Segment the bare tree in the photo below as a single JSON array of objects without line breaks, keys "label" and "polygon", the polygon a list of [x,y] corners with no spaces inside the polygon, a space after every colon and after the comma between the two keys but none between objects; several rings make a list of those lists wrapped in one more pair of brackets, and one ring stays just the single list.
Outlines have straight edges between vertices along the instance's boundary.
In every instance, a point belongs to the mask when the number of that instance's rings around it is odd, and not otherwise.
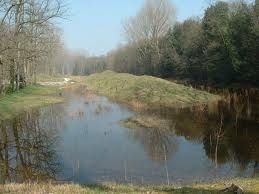
[{"label": "bare tree", "polygon": [[124,25],[124,29],[126,34],[127,40],[130,42],[136,42],[145,41],[156,40],[160,38],[166,34],[170,28],[174,25],[175,19],[175,11],[174,7],[169,0],[147,0],[143,6],[136,16],[128,19]]},{"label": "bare tree", "polygon": [[47,58],[54,56],[49,54],[52,47],[56,46],[57,38],[50,39],[51,35],[53,35],[56,28],[53,22],[55,18],[62,18],[66,10],[65,5],[63,0],[0,0],[0,15],[2,15],[0,27],[0,31],[10,35],[8,40],[8,44],[1,45],[0,55],[5,59],[6,66],[8,66],[10,83],[13,90],[15,87],[18,91],[21,77],[29,77],[33,74],[36,79],[37,66],[40,64],[43,65],[47,63],[46,57]]},{"label": "bare tree", "polygon": [[154,57],[155,55],[155,60],[152,60],[155,67],[159,62],[161,56],[159,46],[159,42],[160,38],[164,36],[168,32],[170,28],[172,28],[175,22],[175,9],[170,0],[146,0],[143,6],[138,13],[134,17],[130,18],[126,21],[124,25],[124,29],[127,41],[131,44],[135,44],[139,45],[140,59],[141,63],[143,63],[143,58],[146,58],[151,49]]}]

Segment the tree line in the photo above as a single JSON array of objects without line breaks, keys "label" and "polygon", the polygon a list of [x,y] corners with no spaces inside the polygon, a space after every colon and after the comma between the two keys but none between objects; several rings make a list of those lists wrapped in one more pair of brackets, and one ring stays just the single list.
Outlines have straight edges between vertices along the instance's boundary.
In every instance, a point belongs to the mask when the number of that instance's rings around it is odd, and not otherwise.
[{"label": "tree line", "polygon": [[56,55],[63,48],[61,37],[62,33],[55,23],[56,19],[62,18],[65,16],[66,8],[65,4],[63,0],[0,0],[0,94],[7,91],[19,90],[25,82],[36,83],[36,74],[40,72],[47,73],[51,73],[57,63]]},{"label": "tree line", "polygon": [[106,69],[138,75],[144,75],[142,74],[174,79],[194,84],[203,85],[209,85],[222,87],[233,86],[258,86],[259,82],[259,0],[252,2],[242,0],[238,0],[230,2],[222,1],[216,1],[210,4],[206,10],[202,18],[190,18],[182,22],[176,22],[176,12],[174,7],[170,0],[146,0],[142,7],[135,16],[127,19],[124,23],[123,28],[127,43],[114,50],[109,52],[105,57],[88,57],[79,55],[74,58],[70,72],[75,75],[86,75],[97,72],[100,72]]},{"label": "tree line", "polygon": [[190,18],[182,22],[176,22],[175,17],[175,10],[170,0],[147,0],[137,14],[125,22],[124,29],[127,40],[127,44],[109,53],[106,57],[106,62],[108,68],[118,72],[125,72],[140,75],[144,74],[166,78],[171,78],[185,81],[196,84],[219,86],[224,87],[232,85],[254,85],[258,86],[259,82],[259,0],[252,2],[240,0],[232,2],[218,1],[211,4],[205,11],[203,18]]},{"label": "tree line", "polygon": [[238,0],[229,2],[223,1],[214,1],[207,8],[202,18],[190,18],[182,22],[176,22],[176,10],[171,0],[146,0],[135,16],[126,19],[123,26],[126,43],[104,56],[96,57],[70,51],[66,49],[62,41],[62,32],[55,23],[56,19],[63,18],[66,13],[66,8],[64,0],[0,0],[0,93],[17,90],[24,85],[22,81],[26,79],[26,83],[36,83],[38,74],[43,73],[52,75],[59,74],[87,75],[108,69],[118,72],[124,72],[139,75],[149,75],[177,80],[194,84],[226,87],[231,85],[258,86],[259,80],[259,0],[252,1]]}]

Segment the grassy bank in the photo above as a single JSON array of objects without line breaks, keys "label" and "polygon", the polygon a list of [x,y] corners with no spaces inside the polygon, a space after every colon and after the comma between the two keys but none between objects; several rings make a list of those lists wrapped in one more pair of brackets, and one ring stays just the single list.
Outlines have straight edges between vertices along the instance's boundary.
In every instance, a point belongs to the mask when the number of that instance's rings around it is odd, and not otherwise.
[{"label": "grassy bank", "polygon": [[0,96],[0,120],[4,120],[9,119],[13,117],[21,112],[29,109],[32,108],[40,107],[55,103],[59,103],[63,101],[63,98],[59,97],[58,95],[58,91],[56,88],[52,87],[45,87],[37,85],[33,86],[30,86],[26,87],[26,88],[14,93],[5,95],[4,96]]},{"label": "grassy bank", "polygon": [[192,193],[196,194],[203,193],[203,194],[208,193],[222,193],[221,191],[226,188],[231,186],[232,182],[233,183],[241,187],[245,193],[250,193],[252,194],[259,193],[259,179],[235,179],[237,180],[225,181],[208,184],[197,184],[184,187],[174,186],[145,186],[147,187],[129,185],[105,184],[82,186],[84,185],[68,184],[8,184],[0,187],[0,193],[15,193],[19,194],[28,193],[68,193],[66,194],[75,193],[94,193],[92,194],[99,193],[170,193],[174,194],[183,193]]},{"label": "grassy bank", "polygon": [[220,99],[220,97],[206,92],[201,91],[165,80],[149,76],[136,76],[129,74],[121,73],[117,73],[110,71],[104,71],[106,72],[91,75],[86,77],[76,78],[78,82],[83,83],[87,86],[88,89],[109,97],[113,99],[121,102],[126,103],[136,108],[141,108],[151,106],[181,107],[189,106],[211,102],[216,101]]}]

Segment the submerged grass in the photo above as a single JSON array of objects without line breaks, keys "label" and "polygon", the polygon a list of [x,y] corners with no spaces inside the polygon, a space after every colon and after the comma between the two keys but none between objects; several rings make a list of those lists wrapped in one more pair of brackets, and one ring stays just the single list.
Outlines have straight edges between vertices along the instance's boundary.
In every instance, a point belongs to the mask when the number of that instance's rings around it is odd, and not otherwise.
[{"label": "submerged grass", "polygon": [[34,86],[29,86],[17,92],[16,92],[2,96],[0,96],[0,120],[4,120],[13,118],[15,116],[20,113],[20,112],[25,111],[31,108],[46,106],[50,104],[59,103],[63,101],[63,98],[62,98],[57,95],[58,93],[58,89],[53,87],[47,87],[36,85],[32,85]]},{"label": "submerged grass", "polygon": [[222,190],[226,188],[231,186],[232,183],[239,186],[243,189],[244,193],[248,193],[253,194],[259,193],[259,179],[253,178],[255,179],[236,179],[229,181],[223,181],[215,183],[202,184],[198,184],[190,185],[185,187],[173,186],[174,185],[166,186],[135,186],[130,184],[120,185],[111,183],[107,183],[92,185],[63,184],[53,184],[49,183],[43,184],[9,184],[0,186],[0,193],[15,193],[19,194],[28,193],[81,193],[134,193],[170,193],[174,194],[183,193],[192,193],[197,194],[201,193],[205,194],[214,193],[223,193]]},{"label": "submerged grass", "polygon": [[130,105],[135,108],[140,108],[154,106],[163,106],[175,108],[176,107],[183,107],[207,103],[219,100],[220,98],[219,96],[195,89],[178,84],[158,78],[150,76],[135,76],[130,74],[122,73],[117,73],[110,71],[104,71],[106,72],[94,74],[86,77],[74,78],[80,83],[84,82],[88,89],[109,97],[115,100],[126,103]]},{"label": "submerged grass", "polygon": [[143,129],[141,128],[150,129],[154,129],[167,130],[171,130],[171,127],[169,121],[165,119],[163,119],[157,116],[149,115],[137,115],[137,116],[129,118],[120,122],[120,124],[127,128],[132,129]]}]

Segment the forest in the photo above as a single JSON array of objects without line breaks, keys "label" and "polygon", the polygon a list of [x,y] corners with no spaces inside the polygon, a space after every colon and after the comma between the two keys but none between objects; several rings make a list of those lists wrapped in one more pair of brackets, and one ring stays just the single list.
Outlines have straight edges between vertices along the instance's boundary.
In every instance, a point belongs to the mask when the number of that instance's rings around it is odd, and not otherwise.
[{"label": "forest", "polygon": [[[112,69],[118,72],[126,72],[138,75],[145,74],[165,78],[169,78],[186,81],[195,84],[225,87],[238,84],[238,86],[258,86],[259,82],[259,0],[255,2],[251,3],[244,1],[235,1],[231,3],[220,1],[210,5],[206,10],[203,18],[191,18],[184,21],[175,23],[174,27],[156,29],[156,25],[164,25],[167,16],[166,11],[168,7],[160,7],[160,11],[156,12],[153,18],[164,18],[162,20],[152,24],[152,17],[149,16],[150,22],[149,26],[142,23],[144,17],[149,14],[147,9],[153,9],[147,6],[142,9],[135,17],[129,21],[132,29],[128,29],[127,33],[129,37],[135,39],[124,46],[110,53],[107,57],[108,66]],[[141,30],[143,31],[150,31],[145,36],[144,41],[138,41],[138,37],[133,34]]]},{"label": "forest", "polygon": [[0,0],[0,17],[1,15],[0,25],[0,94],[6,92],[11,92],[17,90],[27,84],[36,83],[36,75],[39,73],[49,73],[53,72],[56,64],[62,65],[62,63],[58,61],[57,53],[62,52],[62,47],[63,43],[61,39],[62,32],[61,31],[56,24],[57,20],[61,19],[66,17],[66,6],[64,1],[58,0]]},{"label": "forest", "polygon": [[133,17],[126,20],[123,27],[127,43],[101,57],[90,60],[87,58],[75,61],[72,73],[75,75],[86,75],[96,72],[101,72],[105,69],[138,75],[150,75],[179,81],[185,83],[196,85],[220,87],[257,87],[259,83],[259,1],[249,2],[241,0],[229,2],[221,1],[217,1],[211,4],[205,11],[203,18],[194,17],[181,22],[176,22],[173,5],[169,5],[169,1],[164,1],[164,5],[156,5],[156,3],[146,3],[138,13]]},{"label": "forest", "polygon": [[56,24],[58,20],[66,18],[67,10],[65,2],[61,0],[20,0],[16,2],[8,0],[1,0],[0,4],[1,22],[0,31],[1,35],[0,54],[0,93],[18,90],[23,84],[23,78],[28,84],[37,82],[37,75],[42,73],[52,75],[64,74],[73,75],[86,75],[107,70],[112,70],[116,72],[130,73],[136,75],[150,75],[195,85],[219,87],[257,87],[259,83],[259,0],[253,1],[238,0],[229,2],[223,1],[215,1],[208,6],[202,18],[198,17],[193,17],[181,22],[176,20],[177,13],[173,4],[169,1],[165,1],[160,5],[155,1],[147,1],[133,17],[125,19],[122,26],[125,37],[125,43],[103,56],[91,56],[82,52],[72,51],[66,48],[62,39],[62,31]]}]

